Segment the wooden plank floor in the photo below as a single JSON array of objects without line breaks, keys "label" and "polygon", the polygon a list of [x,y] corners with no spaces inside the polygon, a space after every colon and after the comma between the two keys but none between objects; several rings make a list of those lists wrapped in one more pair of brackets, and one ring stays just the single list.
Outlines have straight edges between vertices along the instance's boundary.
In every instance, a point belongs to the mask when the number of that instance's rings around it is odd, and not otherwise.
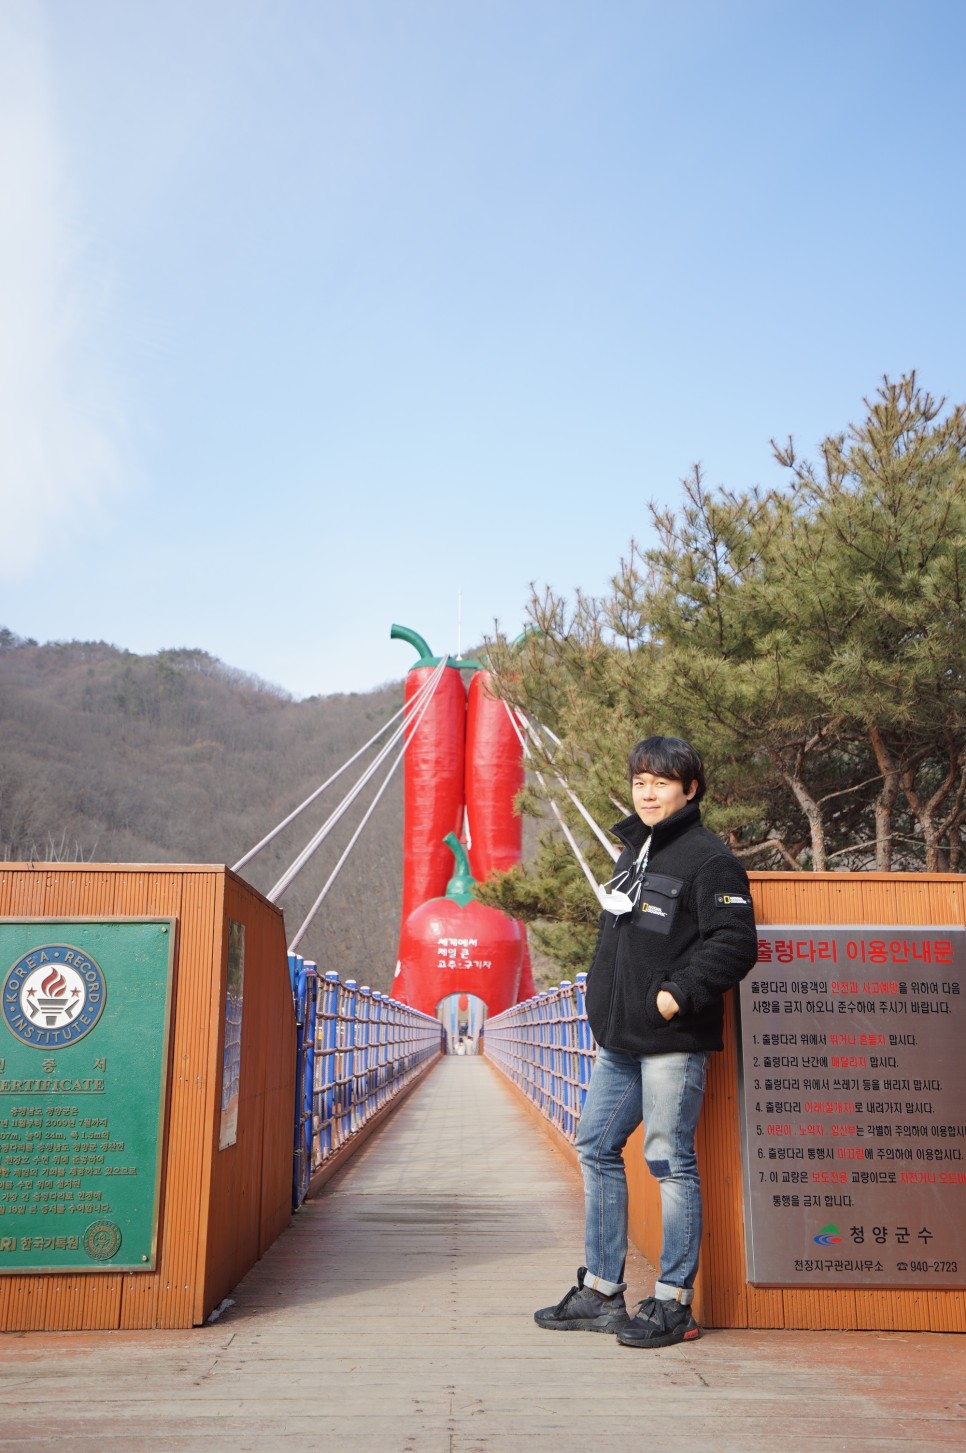
[{"label": "wooden plank floor", "polygon": [[[537,1130],[496,1071],[479,1059],[449,1058],[440,1065],[289,1229],[235,1291],[235,1304],[216,1324],[192,1332],[13,1334],[0,1337],[0,1450],[71,1449],[71,1453],[190,1450],[218,1453],[306,1448],[343,1453],[583,1453],[601,1446],[737,1453],[882,1453],[966,1448],[966,1337],[903,1333],[711,1332],[696,1343],[647,1353],[621,1348],[611,1336],[541,1332],[531,1320],[534,1307],[556,1301],[573,1281],[582,1243],[582,1201],[578,1181],[566,1158]],[[630,1269],[633,1295],[646,1295],[654,1273],[638,1258]]]}]

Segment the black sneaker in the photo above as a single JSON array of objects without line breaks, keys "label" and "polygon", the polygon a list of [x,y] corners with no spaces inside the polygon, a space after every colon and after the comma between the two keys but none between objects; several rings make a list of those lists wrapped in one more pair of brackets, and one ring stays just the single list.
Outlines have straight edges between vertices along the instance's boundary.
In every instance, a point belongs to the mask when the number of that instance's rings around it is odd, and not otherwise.
[{"label": "black sneaker", "polygon": [[618,1341],[625,1346],[644,1348],[659,1348],[687,1340],[697,1340],[701,1335],[701,1329],[695,1321],[690,1306],[668,1299],[658,1299],[651,1297],[641,1302],[637,1313],[618,1334]]},{"label": "black sneaker", "polygon": [[584,1285],[587,1267],[579,1267],[577,1275],[579,1280],[556,1306],[540,1309],[534,1313],[534,1319],[539,1326],[552,1330],[578,1330],[606,1333],[618,1332],[630,1323],[622,1291],[608,1296]]}]

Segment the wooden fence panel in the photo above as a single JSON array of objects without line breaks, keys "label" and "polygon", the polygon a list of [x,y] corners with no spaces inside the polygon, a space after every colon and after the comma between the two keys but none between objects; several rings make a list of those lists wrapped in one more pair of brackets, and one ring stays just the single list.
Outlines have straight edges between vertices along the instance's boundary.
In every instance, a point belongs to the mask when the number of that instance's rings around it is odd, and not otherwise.
[{"label": "wooden fence panel", "polygon": [[[289,1222],[295,1067],[295,1029],[281,912],[228,870],[219,865],[67,865],[7,864],[0,866],[0,918],[165,917],[176,919],[156,1271],[9,1274],[0,1276],[0,1329],[185,1327],[201,1321]],[[228,915],[246,924],[246,960],[238,1144],[219,1154]]]}]

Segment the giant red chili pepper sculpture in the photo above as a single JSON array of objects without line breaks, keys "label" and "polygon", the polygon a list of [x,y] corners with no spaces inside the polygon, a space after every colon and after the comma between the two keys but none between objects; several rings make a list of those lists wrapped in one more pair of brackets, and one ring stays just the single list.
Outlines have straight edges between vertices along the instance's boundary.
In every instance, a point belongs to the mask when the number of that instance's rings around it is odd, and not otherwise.
[{"label": "giant red chili pepper sculpture", "polygon": [[483,881],[495,871],[506,871],[520,861],[522,844],[522,818],[515,809],[514,799],[524,786],[524,771],[520,740],[504,702],[494,694],[489,670],[477,671],[471,680],[468,693],[465,764],[465,795],[467,819],[467,845],[472,873],[477,881]]},{"label": "giant red chili pepper sculpture", "polygon": [[[443,660],[432,655],[425,639],[405,626],[393,625],[390,636],[413,644],[420,656],[405,679],[406,733],[402,926],[393,997],[415,1005],[415,991],[434,1014],[438,1003],[452,992],[477,992],[457,969],[471,960],[446,953],[440,961],[451,967],[437,970],[437,988],[431,993],[422,969],[419,988],[414,990],[408,980],[408,927],[413,914],[429,902],[442,899],[453,869],[447,838],[460,832],[464,817],[464,791],[471,874],[480,881],[521,861],[522,821],[514,809],[514,797],[523,785],[522,747],[502,701],[492,692],[490,675],[471,661],[447,659],[430,701],[416,700]],[[519,999],[532,997],[534,989],[525,929],[518,924],[524,963],[515,992]],[[467,698],[460,671],[475,670]],[[487,994],[483,994],[489,1013],[498,1012]],[[491,993],[494,981],[491,977],[486,982]]]},{"label": "giant red chili pepper sculpture", "polygon": [[410,1005],[433,1016],[440,1001],[453,993],[471,993],[483,1001],[492,1016],[517,1003],[525,933],[522,925],[497,909],[480,904],[473,896],[473,882],[466,853],[456,834],[449,833],[444,842],[457,861],[444,896],[435,898],[415,908],[404,921],[400,945],[400,967]]},{"label": "giant red chili pepper sculpture", "polygon": [[[515,798],[524,786],[523,754],[520,738],[504,701],[494,694],[490,672],[483,668],[472,677],[468,692],[465,765],[467,844],[471,870],[476,881],[484,881],[495,871],[506,871],[522,860],[522,817],[515,807]],[[524,955],[518,994],[519,1001],[532,997],[535,991],[525,928],[523,932]]]},{"label": "giant red chili pepper sculpture", "polygon": [[419,652],[419,658],[407,674],[405,686],[407,748],[404,761],[404,851],[402,905],[403,923],[415,907],[444,893],[451,870],[451,858],[443,843],[447,833],[460,831],[463,824],[466,694],[459,668],[448,660],[416,728],[414,718],[420,711],[411,704],[421,688],[433,675],[440,663],[421,636],[403,626],[392,625],[391,638],[408,640]]}]

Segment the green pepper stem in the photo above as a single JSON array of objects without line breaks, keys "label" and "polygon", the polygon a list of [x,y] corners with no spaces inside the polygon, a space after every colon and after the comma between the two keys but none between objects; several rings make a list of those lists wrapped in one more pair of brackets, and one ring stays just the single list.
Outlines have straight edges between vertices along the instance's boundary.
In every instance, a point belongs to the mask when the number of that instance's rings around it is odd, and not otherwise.
[{"label": "green pepper stem", "polygon": [[446,897],[465,906],[474,899],[473,888],[475,881],[471,873],[468,856],[464,846],[456,835],[450,832],[443,840],[453,853],[455,860],[454,874],[447,885]]},{"label": "green pepper stem", "polygon": [[[412,645],[419,655],[412,669],[421,666],[438,666],[443,658],[433,656],[427,642],[419,633],[407,627],[397,624],[392,624],[390,634],[391,639],[402,639]],[[446,657],[446,664],[460,671],[477,671],[482,669],[479,662],[469,658],[461,659]]]},{"label": "green pepper stem", "polygon": [[392,624],[390,634],[391,639],[403,639],[415,648],[420,659],[416,664],[428,664],[434,661],[431,650],[424,638],[412,629],[398,624]]}]

